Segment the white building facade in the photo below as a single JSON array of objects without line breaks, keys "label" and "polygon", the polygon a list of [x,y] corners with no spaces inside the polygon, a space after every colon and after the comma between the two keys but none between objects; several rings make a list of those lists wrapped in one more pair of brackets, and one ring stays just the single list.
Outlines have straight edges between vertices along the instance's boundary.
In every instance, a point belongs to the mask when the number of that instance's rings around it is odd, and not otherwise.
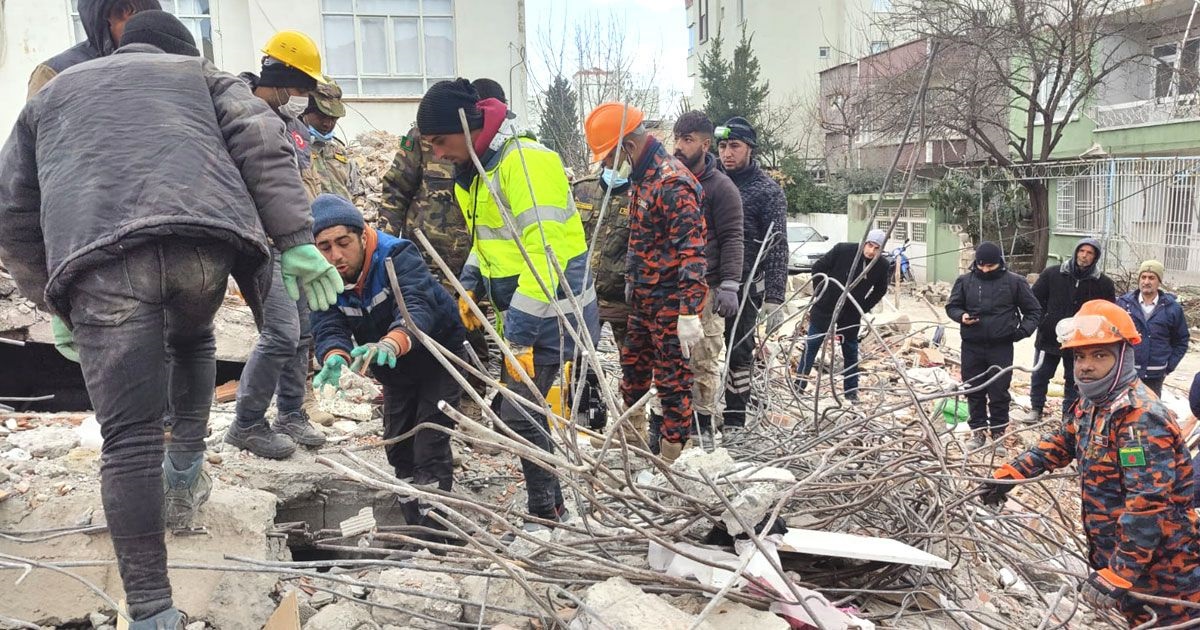
[{"label": "white building facade", "polygon": [[[349,140],[366,131],[377,129],[403,135],[412,125],[421,95],[436,81],[457,76],[493,78],[504,87],[518,115],[525,118],[526,89],[524,0],[160,0],[164,9],[177,15],[192,31],[203,54],[227,72],[259,71],[262,46],[278,30],[298,30],[311,36],[321,49],[324,72],[335,79],[344,91],[347,116],[339,123],[339,135]],[[76,12],[76,0],[9,0],[0,3],[0,83],[8,87],[0,96],[0,122],[6,136],[25,102],[27,79],[36,65],[79,41],[84,36]]]}]

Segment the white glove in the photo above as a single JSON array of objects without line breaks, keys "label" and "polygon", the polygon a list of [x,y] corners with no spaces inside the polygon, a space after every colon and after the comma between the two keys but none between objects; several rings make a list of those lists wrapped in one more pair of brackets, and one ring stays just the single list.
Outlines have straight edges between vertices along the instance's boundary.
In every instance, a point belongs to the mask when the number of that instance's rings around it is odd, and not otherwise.
[{"label": "white glove", "polygon": [[763,310],[766,314],[766,333],[771,334],[777,331],[782,326],[785,316],[783,305],[771,302],[766,302]]},{"label": "white glove", "polygon": [[703,330],[699,315],[679,315],[677,323],[677,333],[681,346],[682,356],[686,359],[690,359],[691,351],[694,346],[700,342],[703,337]]}]

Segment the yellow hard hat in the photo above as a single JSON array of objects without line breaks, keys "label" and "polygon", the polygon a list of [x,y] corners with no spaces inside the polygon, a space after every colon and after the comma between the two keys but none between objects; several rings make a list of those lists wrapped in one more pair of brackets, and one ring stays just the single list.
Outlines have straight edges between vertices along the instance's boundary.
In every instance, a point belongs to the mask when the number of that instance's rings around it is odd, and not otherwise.
[{"label": "yellow hard hat", "polygon": [[299,31],[290,30],[279,32],[272,36],[263,49],[263,53],[309,75],[319,83],[323,83],[326,79],[321,70],[321,57],[317,46],[313,39]]}]

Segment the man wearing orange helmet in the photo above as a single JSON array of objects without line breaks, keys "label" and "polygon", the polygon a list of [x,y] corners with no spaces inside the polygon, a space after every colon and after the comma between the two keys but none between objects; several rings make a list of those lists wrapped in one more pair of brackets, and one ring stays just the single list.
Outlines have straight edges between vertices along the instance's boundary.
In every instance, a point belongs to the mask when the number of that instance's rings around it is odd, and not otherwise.
[{"label": "man wearing orange helmet", "polygon": [[1140,594],[1200,603],[1200,525],[1192,508],[1194,484],[1192,462],[1173,416],[1137,377],[1133,349],[1142,339],[1129,315],[1121,307],[1102,299],[1086,302],[1074,316],[1060,321],[1055,332],[1063,350],[1073,352],[1075,375],[1081,397],[1059,430],[1042,438],[1039,444],[994,472],[995,481],[985,483],[981,490],[983,503],[1002,506],[1014,480],[1024,480],[1078,462],[1081,485],[1084,527],[1088,542],[1088,562],[1094,570],[1081,588],[1082,599],[1097,609],[1118,609],[1133,627],[1152,620],[1148,608],[1157,616],[1156,625],[1166,626],[1200,618],[1200,610],[1179,604],[1151,604],[1134,596]]},{"label": "man wearing orange helmet", "polygon": [[692,423],[691,392],[694,378],[687,359],[704,334],[699,315],[707,298],[704,219],[701,208],[701,186],[689,170],[644,129],[642,111],[621,103],[604,103],[591,112],[585,122],[585,133],[594,160],[613,170],[627,162],[631,167],[630,178],[633,184],[629,215],[629,245],[626,268],[626,302],[631,308],[625,342],[621,349],[622,380],[621,391],[626,405],[632,405],[650,390],[652,376],[664,411],[658,436],[651,425],[649,447],[671,462],[681,453]]}]

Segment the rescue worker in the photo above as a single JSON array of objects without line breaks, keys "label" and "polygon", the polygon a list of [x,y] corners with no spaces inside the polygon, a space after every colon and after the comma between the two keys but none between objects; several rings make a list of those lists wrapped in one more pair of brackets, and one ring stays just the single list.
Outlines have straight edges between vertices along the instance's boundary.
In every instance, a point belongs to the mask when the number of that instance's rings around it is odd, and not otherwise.
[{"label": "rescue worker", "polygon": [[108,55],[114,52],[128,22],[137,12],[149,10],[162,10],[159,0],[78,0],[77,11],[86,39],[36,66],[28,81],[27,99],[32,98],[42,87],[59,73],[74,65]]},{"label": "rescue worker", "polygon": [[[264,458],[282,459],[293,455],[297,444],[315,449],[325,443],[325,435],[314,427],[304,406],[312,344],[308,310],[304,301],[290,297],[277,276],[264,303],[265,316],[258,340],[247,361],[238,385],[235,418],[224,438],[225,442]],[[264,48],[261,77],[246,72],[240,75],[258,97],[273,109],[286,128],[294,165],[300,174],[310,203],[320,189],[313,173],[309,130],[298,118],[308,106],[308,95],[323,77],[319,52],[310,37],[295,31],[283,31],[272,37]],[[276,419],[269,425],[265,417],[273,396],[276,400]]]},{"label": "rescue worker", "polygon": [[358,168],[350,158],[345,143],[334,135],[338,119],[345,117],[345,107],[341,100],[343,91],[331,79],[318,84],[309,97],[308,107],[300,118],[307,127],[311,146],[311,153],[314,171],[319,178],[321,192],[333,194],[357,202],[363,199],[366,193]]},{"label": "rescue worker", "polygon": [[1148,259],[1139,266],[1138,288],[1118,298],[1117,303],[1129,313],[1143,339],[1135,350],[1135,366],[1140,380],[1161,398],[1164,379],[1175,370],[1188,350],[1190,336],[1184,311],[1174,295],[1160,290],[1165,268],[1161,262]]},{"label": "rescue worker", "polygon": [[994,472],[995,482],[986,482],[980,490],[984,504],[1002,506],[1014,480],[1024,480],[1077,463],[1082,496],[1083,526],[1088,542],[1088,562],[1093,570],[1080,590],[1083,600],[1097,609],[1117,609],[1133,627],[1150,621],[1149,607],[1157,616],[1156,627],[1165,627],[1200,618],[1200,610],[1169,604],[1153,604],[1131,597],[1130,592],[1200,603],[1200,528],[1193,505],[1193,465],[1172,413],[1138,380],[1133,354],[1142,339],[1129,315],[1111,301],[1095,300],[1085,303],[1075,315],[1056,324],[1056,336],[1063,352],[1072,352],[1080,397],[1058,429],[1042,438],[1037,445]]},{"label": "rescue worker", "polygon": [[[338,386],[341,371],[348,366],[363,371],[368,367],[382,386],[384,439],[389,440],[409,432],[424,422],[451,428],[454,422],[439,408],[439,400],[455,405],[462,394],[457,381],[433,356],[433,350],[419,342],[414,327],[452,351],[459,353],[465,332],[458,317],[456,303],[432,275],[412,242],[385,234],[365,225],[362,214],[347,199],[322,193],[313,204],[313,231],[318,248],[351,289],[338,296],[337,308],[312,314],[312,327],[321,371],[314,379],[314,387]],[[453,484],[453,467],[449,434],[426,428],[401,441],[386,446],[387,458],[398,478],[417,486],[435,487],[449,493]],[[400,503],[407,525],[438,529],[443,527],[427,517],[431,506],[413,499]],[[384,261],[391,258],[410,319],[406,321],[393,294]]]},{"label": "rescue worker", "polygon": [[[482,99],[466,78],[436,83],[424,96],[418,108],[417,125],[423,138],[427,138],[435,156],[455,163],[455,194],[471,232],[472,247],[460,279],[469,295],[459,297],[459,313],[468,330],[482,327],[467,301],[487,299],[498,314],[498,326],[517,363],[507,362],[501,378],[508,391],[528,399],[536,399],[521,379],[524,372],[544,397],[559,374],[562,358],[575,354],[575,339],[561,330],[566,324],[595,341],[598,331],[595,289],[586,270],[587,246],[560,157],[535,141],[530,134],[518,129],[505,104],[496,98]],[[524,459],[522,463],[528,498],[529,529],[559,522],[568,518],[559,483],[555,475]],[[517,434],[546,451],[553,451],[546,415],[527,412],[505,397],[500,406],[499,418]],[[472,149],[507,207],[502,209],[471,161]],[[562,280],[550,261],[551,251],[566,278]],[[575,316],[572,295],[582,310],[583,322]],[[465,115],[470,133],[464,133],[459,111]],[[517,233],[505,224],[506,215],[515,225]],[[565,321],[559,320],[558,312],[566,313]],[[522,247],[533,265],[526,263]]]},{"label": "rescue worker", "polygon": [[700,185],[691,172],[646,131],[642,111],[622,103],[604,103],[592,111],[585,121],[585,135],[594,159],[607,168],[617,168],[624,163],[630,164],[631,191],[625,297],[631,309],[625,342],[621,349],[622,382],[621,390],[626,406],[631,406],[650,390],[653,379],[662,408],[662,423],[658,429],[651,423],[649,445],[652,451],[671,463],[680,455],[693,422],[692,397],[693,374],[687,360],[704,335],[700,315],[708,296],[704,253],[705,232]]},{"label": "rescue worker", "polygon": [[693,350],[690,363],[694,375],[693,400],[696,416],[693,434],[698,434],[705,447],[713,447],[713,418],[719,409],[718,401],[721,390],[721,355],[725,347],[724,335],[726,318],[735,316],[739,308],[739,292],[743,271],[744,247],[744,219],[740,191],[722,170],[711,151],[715,129],[711,120],[702,111],[689,111],[680,116],[673,128],[675,147],[674,156],[687,167],[698,180],[702,188],[701,208],[705,218],[706,234],[705,257],[710,297],[700,315],[704,338]]},{"label": "rescue worker", "polygon": [[1110,278],[1101,272],[1100,260],[1102,253],[1099,241],[1085,237],[1078,242],[1071,258],[1063,263],[1049,266],[1040,274],[1032,289],[1042,306],[1043,314],[1035,341],[1036,348],[1035,363],[1039,354],[1041,363],[1032,375],[1030,392],[1031,410],[1024,420],[1031,425],[1041,422],[1049,383],[1057,370],[1061,357],[1065,383],[1062,411],[1065,415],[1078,396],[1074,376],[1072,353],[1061,353],[1055,338],[1054,331],[1058,321],[1071,316],[1085,303],[1094,299],[1116,300],[1115,286]]},{"label": "rescue worker", "polygon": [[[201,58],[189,29],[166,11],[144,11],[127,22],[117,54],[79,64],[59,74],[25,105],[0,156],[0,255],[22,294],[50,313],[56,344],[65,357],[79,361],[102,435],[101,494],[133,630],[183,629],[183,616],[173,607],[163,526],[187,527],[212,486],[202,466],[216,370],[213,318],[224,300],[228,275],[233,274],[257,320],[263,317],[262,301],[272,270],[270,240],[281,252],[282,283],[296,300],[301,285],[315,311],[330,307],[342,287],[337,272],[312,244],[311,221],[280,120],[237,79]],[[170,402],[174,423],[171,442],[165,449],[163,417]],[[152,105],[129,99],[131,94],[155,94]]]},{"label": "rescue worker", "polygon": [[786,198],[779,184],[760,168],[753,155],[757,145],[757,131],[744,117],[734,117],[715,130],[720,158],[727,174],[737,187],[741,196],[744,221],[744,254],[740,295],[741,311],[726,320],[726,337],[728,373],[723,421],[726,435],[730,437],[746,425],[746,411],[750,397],[751,375],[757,343],[755,337],[759,314],[766,302],[767,334],[777,329],[782,321],[787,279]]},{"label": "rescue worker", "polygon": [[880,255],[886,242],[886,231],[872,228],[861,246],[853,242],[839,243],[823,255],[812,267],[814,282],[814,301],[810,310],[805,350],[799,366],[796,385],[799,391],[807,387],[807,378],[834,322],[835,310],[843,295],[854,280],[865,273],[866,277],[853,286],[836,317],[835,339],[839,337],[843,356],[843,390],[845,398],[852,403],[858,401],[859,369],[858,363],[859,329],[862,315],[875,307],[886,294],[889,278],[888,266],[883,259],[872,264]]},{"label": "rescue worker", "polygon": [[968,452],[982,448],[990,437],[998,447],[1009,422],[1011,371],[996,376],[995,372],[1013,365],[1014,343],[1035,333],[1041,314],[1041,308],[1024,277],[1008,271],[1001,248],[995,242],[983,242],[976,249],[972,270],[957,279],[944,310],[950,319],[961,324],[961,378],[964,385],[974,388],[990,381],[986,388],[967,394],[969,410],[969,426],[973,434],[965,446]]}]

